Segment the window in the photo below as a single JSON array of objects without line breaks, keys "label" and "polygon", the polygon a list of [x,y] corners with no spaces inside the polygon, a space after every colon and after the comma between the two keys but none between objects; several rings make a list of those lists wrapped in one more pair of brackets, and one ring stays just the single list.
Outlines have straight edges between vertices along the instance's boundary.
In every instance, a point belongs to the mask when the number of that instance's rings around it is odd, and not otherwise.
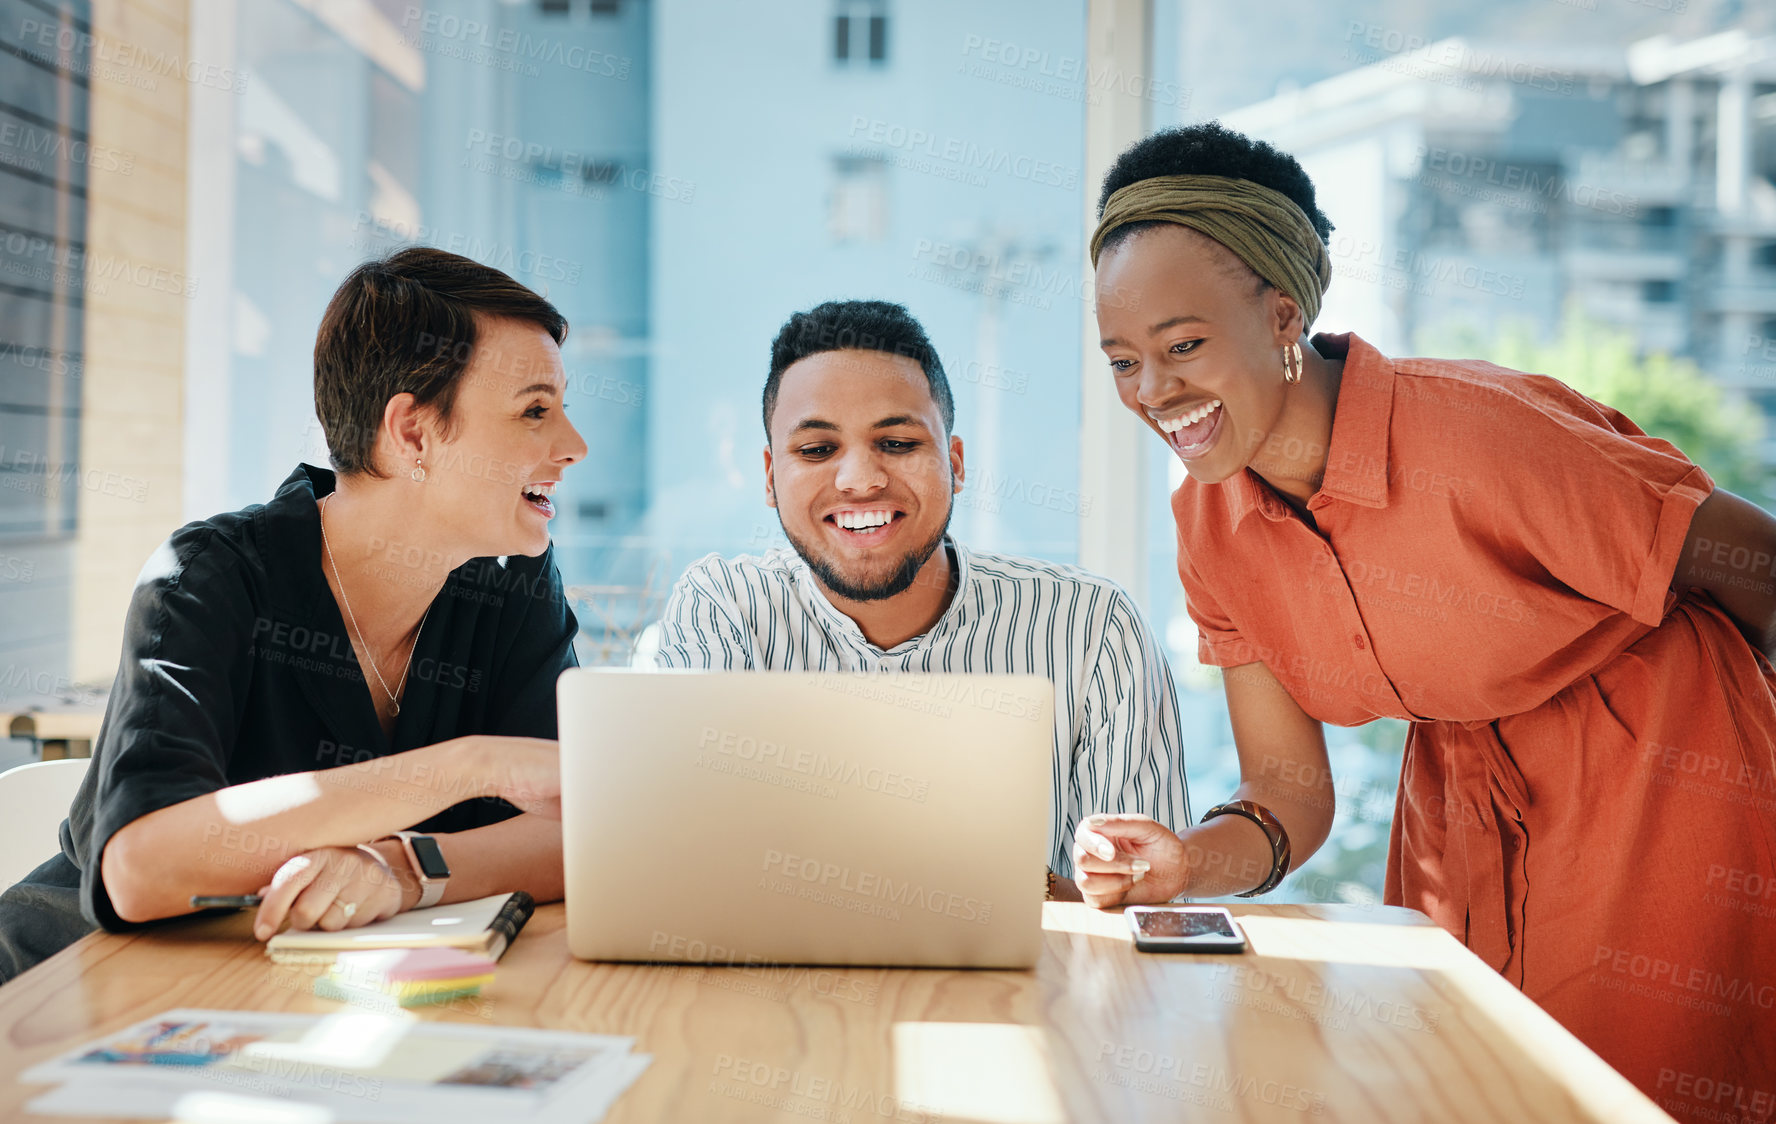
[{"label": "window", "polygon": [[[72,579],[77,564],[84,471],[81,435],[90,298],[108,293],[130,293],[128,263],[88,240],[88,187],[96,170],[116,169],[124,157],[110,148],[97,149],[89,128],[91,55],[86,6],[65,3],[23,10],[4,35],[6,83],[0,93],[0,700],[44,697],[68,685],[74,653]],[[22,743],[8,744],[0,731],[0,770],[17,762]],[[45,31],[35,36],[21,31],[21,20]]]},{"label": "window", "polygon": [[75,529],[77,487],[68,483],[79,467],[79,381],[87,279],[86,210],[88,164],[87,97],[83,92],[89,47],[62,59],[55,50],[26,50],[12,68],[12,85],[0,99],[0,188],[9,202],[0,215],[0,293],[9,309],[0,323],[0,535],[66,535]]},{"label": "window", "polygon": [[884,62],[886,57],[886,20],[884,16],[878,15],[872,15],[869,19],[869,57],[872,62]]},{"label": "window", "polygon": [[856,63],[866,60],[873,65],[885,63],[887,55],[887,20],[885,6],[880,0],[840,0],[834,20],[834,60],[843,64]]},{"label": "window", "polygon": [[841,156],[834,159],[834,177],[829,209],[829,230],[834,243],[859,242],[872,243],[881,241],[886,234],[888,223],[888,165],[884,159],[867,156]]}]

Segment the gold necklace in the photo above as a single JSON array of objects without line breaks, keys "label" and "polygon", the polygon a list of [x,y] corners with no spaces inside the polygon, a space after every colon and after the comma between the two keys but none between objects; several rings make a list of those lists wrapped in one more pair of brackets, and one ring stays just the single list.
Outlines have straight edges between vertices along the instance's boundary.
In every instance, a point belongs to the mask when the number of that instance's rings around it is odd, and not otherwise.
[{"label": "gold necklace", "polygon": [[[335,562],[325,533],[324,514],[327,503],[332,497],[330,492],[320,503],[321,533],[328,563],[332,571],[354,633],[363,649],[371,669],[389,700],[389,712],[391,716],[398,716],[400,709],[396,691],[390,691],[376,666],[370,649],[358,627]],[[416,631],[403,672],[398,690],[403,691],[417,645],[417,640],[429,615],[429,605]]]}]

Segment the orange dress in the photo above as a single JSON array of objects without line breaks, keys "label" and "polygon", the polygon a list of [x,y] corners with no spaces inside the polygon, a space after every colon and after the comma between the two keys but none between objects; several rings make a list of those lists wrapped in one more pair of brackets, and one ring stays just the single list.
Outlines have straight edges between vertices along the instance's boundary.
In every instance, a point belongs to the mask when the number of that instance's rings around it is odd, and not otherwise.
[{"label": "orange dress", "polygon": [[1476,362],[1389,359],[1354,336],[1317,336],[1321,354],[1346,358],[1323,485],[1308,503],[1318,534],[1251,471],[1214,485],[1187,480],[1174,495],[1182,579],[1205,663],[1228,667],[1262,661],[1311,717],[1350,726],[1384,716],[1410,720],[1388,860],[1386,902],[1424,910],[1678,1118],[1761,1121],[1776,1115],[1776,673],[1706,594],[1669,591],[1693,514],[1714,485],[1671,444],[1646,436],[1626,418],[1553,380]]}]

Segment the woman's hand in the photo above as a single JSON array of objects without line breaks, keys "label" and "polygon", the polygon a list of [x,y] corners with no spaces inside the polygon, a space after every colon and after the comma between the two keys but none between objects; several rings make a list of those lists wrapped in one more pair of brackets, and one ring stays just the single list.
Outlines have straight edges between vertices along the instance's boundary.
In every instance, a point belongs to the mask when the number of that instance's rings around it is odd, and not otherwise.
[{"label": "woman's hand", "polygon": [[1166,902],[1181,893],[1187,878],[1187,848],[1178,836],[1151,817],[1135,814],[1098,814],[1081,821],[1076,830],[1073,851],[1077,885],[1086,903],[1100,909],[1121,905]]},{"label": "woman's hand", "polygon": [[462,739],[473,753],[471,768],[476,771],[485,791],[512,804],[524,812],[553,820],[561,819],[559,753],[557,741],[523,737],[472,735]]},{"label": "woman's hand", "polygon": [[286,918],[292,930],[320,929],[334,931],[385,919],[411,906],[402,883],[383,862],[360,848],[324,847],[298,855],[285,862],[274,875],[270,885],[260,890],[261,901],[253,935],[262,942],[275,935]]}]

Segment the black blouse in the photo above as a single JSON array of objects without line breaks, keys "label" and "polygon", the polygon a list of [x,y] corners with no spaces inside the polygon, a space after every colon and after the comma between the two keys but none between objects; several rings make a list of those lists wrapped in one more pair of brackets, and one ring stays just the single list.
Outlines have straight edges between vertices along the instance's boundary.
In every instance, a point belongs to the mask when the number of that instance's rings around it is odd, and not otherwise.
[{"label": "black blouse", "polygon": [[[126,620],[122,658],[87,774],[61,830],[61,852],[0,899],[0,980],[99,925],[112,931],[131,927],[116,915],[99,874],[98,857],[116,830],[148,813],[231,785],[385,756],[470,734],[556,737],[555,683],[561,671],[577,663],[571,643],[577,627],[550,549],[539,557],[477,558],[452,571],[431,606],[415,648],[392,739],[384,736],[341,615],[324,576],[317,499],[334,490],[334,472],[302,464],[283,482],[271,502],[187,525],[161,545],[138,579]],[[502,800],[480,799],[459,804],[417,826],[424,831],[451,832],[492,824],[517,813]],[[418,572],[398,528],[390,528],[383,560],[394,574]]]}]

